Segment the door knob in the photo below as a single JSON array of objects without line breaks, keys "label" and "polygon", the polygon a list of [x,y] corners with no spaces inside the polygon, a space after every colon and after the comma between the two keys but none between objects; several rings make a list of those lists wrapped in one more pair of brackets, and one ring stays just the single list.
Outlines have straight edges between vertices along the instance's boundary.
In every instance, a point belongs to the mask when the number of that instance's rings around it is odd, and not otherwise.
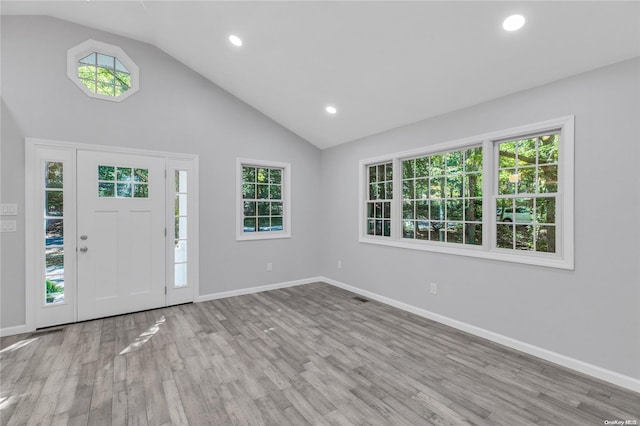
[{"label": "door knob", "polygon": [[80,252],[85,253],[89,250],[88,249],[86,246],[82,246],[84,247],[80,247]]},{"label": "door knob", "polygon": [[82,240],[87,240],[88,236],[86,235],[81,235],[80,238]]}]

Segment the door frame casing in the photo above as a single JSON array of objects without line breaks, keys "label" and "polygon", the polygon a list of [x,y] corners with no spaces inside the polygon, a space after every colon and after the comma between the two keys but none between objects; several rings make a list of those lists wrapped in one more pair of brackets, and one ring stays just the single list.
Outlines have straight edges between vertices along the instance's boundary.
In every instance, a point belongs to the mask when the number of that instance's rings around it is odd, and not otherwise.
[{"label": "door frame casing", "polygon": [[[72,323],[77,321],[77,284],[75,280],[77,272],[77,243],[76,232],[77,220],[76,159],[78,150],[93,151],[161,157],[165,160],[165,174],[171,163],[179,162],[189,168],[190,176],[189,196],[191,208],[188,221],[189,237],[193,236],[194,240],[189,245],[189,286],[192,290],[190,301],[196,301],[199,295],[198,234],[198,171],[198,155],[112,146],[60,141],[37,138],[25,138],[25,324],[26,332],[34,331],[36,327],[36,311],[39,306],[37,298],[38,290],[42,284],[43,271],[38,270],[42,263],[38,256],[42,256],[43,238],[39,233],[40,227],[36,224],[43,219],[38,207],[43,203],[36,198],[42,196],[41,183],[37,181],[40,175],[38,168],[44,158],[41,154],[48,150],[56,150],[67,153],[71,160],[70,165],[72,169],[70,174],[73,178],[69,186],[65,183],[65,191],[70,190],[71,194],[65,197],[64,211],[69,213],[70,222],[65,223],[65,254],[70,253],[73,260],[70,275],[65,271],[65,279],[69,276],[73,281],[73,299],[75,304]],[[173,229],[173,223],[168,221],[168,211],[173,211],[173,206],[165,204],[165,225],[168,236]],[[173,262],[169,249],[173,244],[173,238],[165,238],[166,255],[165,262]],[[167,294],[171,290],[173,279],[165,274],[165,283]],[[165,198],[168,199],[171,189],[167,179],[165,189]],[[169,302],[168,294],[165,299],[165,307]],[[66,212],[64,220],[68,220]]]}]

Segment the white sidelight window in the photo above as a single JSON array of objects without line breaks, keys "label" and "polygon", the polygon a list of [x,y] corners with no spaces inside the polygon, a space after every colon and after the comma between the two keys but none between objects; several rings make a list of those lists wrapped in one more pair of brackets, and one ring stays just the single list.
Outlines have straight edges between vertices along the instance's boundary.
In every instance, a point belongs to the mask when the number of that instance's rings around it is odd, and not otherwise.
[{"label": "white sidelight window", "polygon": [[62,303],[65,301],[65,260],[64,237],[65,220],[64,213],[64,172],[65,164],[60,161],[45,161],[44,182],[44,215],[45,265],[44,301],[46,305]]},{"label": "white sidelight window", "polygon": [[192,301],[198,281],[198,249],[199,245],[198,236],[198,166],[197,161],[173,159],[168,159],[167,164],[167,205],[169,206],[167,220],[170,225],[167,231],[167,301],[170,305]]},{"label": "white sidelight window", "polygon": [[188,272],[187,268],[188,264],[187,250],[188,244],[188,235],[187,231],[188,213],[187,207],[188,203],[188,171],[184,170],[175,170],[175,194],[174,207],[175,215],[174,244],[175,248],[174,255],[174,283],[175,287],[182,287],[187,285],[187,281]]}]

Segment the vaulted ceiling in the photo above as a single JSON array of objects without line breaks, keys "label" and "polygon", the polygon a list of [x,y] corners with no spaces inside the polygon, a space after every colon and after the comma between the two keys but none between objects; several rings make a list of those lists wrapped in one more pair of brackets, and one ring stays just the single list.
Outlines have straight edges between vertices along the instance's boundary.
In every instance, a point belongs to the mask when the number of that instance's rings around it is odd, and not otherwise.
[{"label": "vaulted ceiling", "polygon": [[[465,107],[640,55],[640,2],[574,2],[397,1],[255,2],[229,1],[77,1],[2,1],[1,14],[24,14],[47,15],[132,38],[154,45],[318,147],[326,148]],[[520,31],[508,32],[502,28],[503,19],[515,13],[525,16],[526,24]],[[233,33],[243,40],[243,47],[232,46],[228,38]],[[333,116],[324,111],[328,104],[339,110]]]}]

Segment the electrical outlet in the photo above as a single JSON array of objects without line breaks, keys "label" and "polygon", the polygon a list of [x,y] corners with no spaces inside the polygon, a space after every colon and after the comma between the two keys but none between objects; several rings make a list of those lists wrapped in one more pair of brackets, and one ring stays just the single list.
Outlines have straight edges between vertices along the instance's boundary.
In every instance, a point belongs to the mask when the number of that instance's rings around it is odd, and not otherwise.
[{"label": "electrical outlet", "polygon": [[339,260],[337,262],[337,268],[340,269],[342,268],[342,262],[343,261]]},{"label": "electrical outlet", "polygon": [[273,265],[270,261],[268,264],[267,262],[267,271],[269,271],[269,272],[273,270]]},{"label": "electrical outlet", "polygon": [[430,293],[434,295],[438,294],[437,283],[431,282],[430,285]]}]

